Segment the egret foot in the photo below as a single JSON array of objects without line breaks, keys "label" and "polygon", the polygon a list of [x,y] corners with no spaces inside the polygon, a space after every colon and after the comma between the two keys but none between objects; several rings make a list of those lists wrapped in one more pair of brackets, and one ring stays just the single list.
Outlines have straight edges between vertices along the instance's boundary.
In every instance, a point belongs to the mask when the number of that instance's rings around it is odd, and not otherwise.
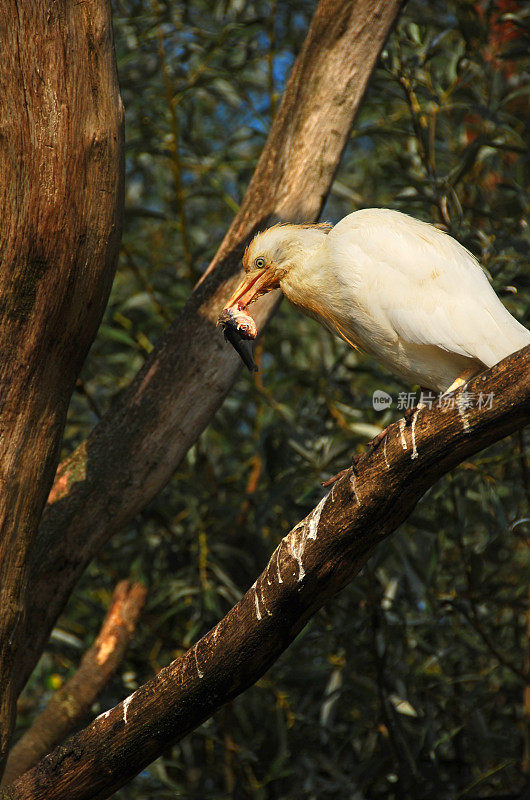
[{"label": "egret foot", "polygon": [[479,370],[475,369],[476,370],[470,369],[463,372],[462,375],[455,379],[455,380],[443,393],[444,396],[462,387],[473,377],[478,374]]},{"label": "egret foot", "polygon": [[343,469],[329,479],[325,481],[321,482],[322,487],[326,488],[335,484],[338,480],[349,472],[349,470],[353,468],[354,475],[356,472],[356,467],[360,456],[355,456],[352,460],[351,467]]}]

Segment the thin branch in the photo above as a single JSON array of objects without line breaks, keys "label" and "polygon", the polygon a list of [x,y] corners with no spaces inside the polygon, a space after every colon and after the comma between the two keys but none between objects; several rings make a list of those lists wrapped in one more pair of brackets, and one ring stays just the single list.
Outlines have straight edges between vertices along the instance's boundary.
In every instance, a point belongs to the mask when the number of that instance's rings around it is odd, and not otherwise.
[{"label": "thin branch", "polygon": [[444,604],[449,605],[460,613],[468,623],[472,629],[476,632],[495,659],[521,681],[526,682],[527,677],[524,671],[509,661],[498,649],[484,630],[480,623],[474,603],[470,600],[470,606],[472,610],[471,614],[460,604],[453,601],[445,601]]},{"label": "thin branch", "polygon": [[275,80],[274,75],[274,61],[276,41],[275,40],[275,27],[277,8],[277,0],[272,0],[269,7],[268,24],[268,40],[267,67],[268,87],[271,122],[273,120],[276,112]]},{"label": "thin branch", "polygon": [[519,459],[521,470],[521,478],[526,504],[526,509],[524,513],[526,514],[530,513],[530,475],[524,434],[523,431],[518,431],[518,441]]},{"label": "thin branch", "polygon": [[194,274],[185,208],[184,191],[182,181],[182,168],[180,154],[180,146],[179,125],[176,107],[175,92],[168,66],[162,24],[161,12],[158,0],[153,0],[153,4],[158,17],[157,33],[158,37],[158,47],[163,77],[167,107],[169,112],[171,128],[171,169],[175,186],[175,195],[181,233],[182,244],[187,277],[192,278]]},{"label": "thin branch", "polygon": [[362,456],[302,522],[283,538],[263,572],[236,606],[187,652],[111,710],[106,712],[20,778],[0,800],[82,800],[106,798],[162,753],[167,746],[185,736],[226,703],[254,683],[284,651],[319,607],[354,577],[377,545],[405,520],[419,500],[438,478],[478,451],[530,423],[530,345],[466,384],[466,396],[485,394],[492,397],[491,406],[466,408],[458,391],[454,403],[445,409],[418,409],[407,425],[403,419],[391,426],[385,445]]},{"label": "thin branch", "polygon": [[525,614],[525,683],[523,691],[523,748],[521,768],[522,773],[530,778],[530,586],[527,591],[528,607]]},{"label": "thin branch", "polygon": [[454,487],[452,487],[452,501],[454,512],[455,529],[466,581],[470,614],[461,603],[450,600],[444,602],[452,607],[462,615],[472,629],[476,632],[495,659],[516,677],[526,683],[526,677],[524,671],[510,661],[496,646],[482,626],[475,601],[475,589],[471,567],[469,563],[458,517],[458,511]]},{"label": "thin branch", "polygon": [[98,405],[87,388],[82,378],[78,376],[75,386],[76,391],[85,398],[90,409],[95,416],[98,420],[102,418],[102,413]]},{"label": "thin branch", "polygon": [[51,698],[47,706],[10,751],[2,784],[8,785],[37,762],[44,755],[67,736],[89,712],[91,707],[122,661],[135,630],[136,624],[144,605],[147,592],[145,586],[125,580],[118,583],[113,594],[112,600],[98,636],[83,657],[77,671]]},{"label": "thin branch", "polygon": [[122,243],[121,249],[125,256],[128,267],[137,280],[142,289],[148,294],[158,314],[164,319],[166,323],[170,322],[171,318],[165,307],[158,298],[156,292],[151,284],[143,274],[130,249]]}]

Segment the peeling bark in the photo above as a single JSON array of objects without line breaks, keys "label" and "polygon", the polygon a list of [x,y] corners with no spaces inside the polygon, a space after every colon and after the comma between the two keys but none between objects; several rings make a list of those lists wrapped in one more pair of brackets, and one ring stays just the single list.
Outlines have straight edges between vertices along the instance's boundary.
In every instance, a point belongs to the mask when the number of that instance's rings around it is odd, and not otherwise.
[{"label": "peeling bark", "polygon": [[[33,600],[27,630],[32,630],[19,671],[21,687],[40,654],[55,620],[84,568],[108,538],[130,520],[161,489],[223,401],[240,368],[240,361],[215,327],[218,313],[240,279],[242,249],[250,236],[273,220],[317,220],[371,73],[401,4],[400,0],[321,0],[293,72],[264,150],[240,210],[209,269],[184,308],[123,397],[87,439],[59,469],[39,533],[40,548],[32,570]],[[278,299],[268,295],[252,307],[257,324],[263,325]]]},{"label": "peeling bark", "polygon": [[[354,577],[376,546],[405,520],[423,494],[438,478],[470,456],[530,422],[530,345],[476,378],[454,395],[458,401],[450,408],[418,409],[408,424],[403,419],[391,426],[384,444],[361,457],[355,469],[350,468],[310,514],[282,539],[263,572],[237,605],[190,650],[119,704],[99,717],[19,779],[0,800],[84,800],[107,797],[162,753],[167,746],[183,737],[263,675],[320,606]],[[464,408],[462,392],[493,395],[492,406]]]},{"label": "peeling bark", "polygon": [[0,229],[0,503],[0,774],[7,749],[13,720],[15,689],[12,679],[25,630],[28,572],[37,525],[53,480],[68,402],[79,370],[98,327],[114,274],[120,233],[122,184],[122,112],[115,65],[109,9],[106,0],[95,0],[74,4],[61,0],[33,0],[29,4],[8,0],[3,3],[0,24],[2,55],[0,62]]}]

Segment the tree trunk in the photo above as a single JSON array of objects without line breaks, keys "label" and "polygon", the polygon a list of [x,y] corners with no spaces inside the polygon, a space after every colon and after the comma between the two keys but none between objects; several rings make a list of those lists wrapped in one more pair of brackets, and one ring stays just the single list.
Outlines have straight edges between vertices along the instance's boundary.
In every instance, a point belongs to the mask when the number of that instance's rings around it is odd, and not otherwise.
[{"label": "tree trunk", "polygon": [[[240,210],[209,269],[184,308],[123,397],[88,438],[59,469],[39,533],[39,552],[33,566],[34,603],[27,623],[28,641],[19,673],[22,687],[46,642],[49,632],[86,564],[109,537],[132,518],[161,489],[223,401],[238,372],[241,363],[214,325],[219,311],[239,280],[242,249],[250,236],[273,220],[312,221],[318,218],[370,76],[401,5],[401,0],[321,0],[293,72],[264,150]],[[269,296],[257,302],[253,316],[263,325],[278,298]]]},{"label": "tree trunk", "polygon": [[[103,714],[21,777],[0,800],[103,800],[162,753],[170,744],[189,733],[229,700],[254,683],[270,667],[321,605],[350,581],[366,561],[375,547],[405,520],[423,494],[439,477],[478,451],[530,423],[530,345],[474,379],[442,409],[417,409],[407,424],[403,419],[392,425],[382,445],[366,454],[338,481],[312,512],[281,541],[263,572],[238,604],[186,654],[172,663],[118,705]],[[462,395],[478,397],[482,394],[493,402],[467,408]]]},{"label": "tree trunk", "polygon": [[[106,0],[90,0],[76,4],[61,0],[33,0],[27,3],[5,0],[0,19],[1,58],[0,63],[0,194],[2,198],[0,272],[0,609],[0,773],[7,749],[13,720],[15,691],[12,680],[26,628],[27,579],[37,525],[55,473],[67,407],[76,377],[99,325],[113,277],[120,235],[122,180],[122,113],[114,59],[109,9]],[[39,622],[34,616],[29,623],[32,630]]]}]

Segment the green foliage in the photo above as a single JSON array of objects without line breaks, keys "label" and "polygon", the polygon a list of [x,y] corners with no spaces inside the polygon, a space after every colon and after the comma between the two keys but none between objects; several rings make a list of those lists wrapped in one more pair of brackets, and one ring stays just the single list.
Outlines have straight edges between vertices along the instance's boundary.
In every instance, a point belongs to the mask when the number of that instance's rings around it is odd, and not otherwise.
[{"label": "green foliage", "polygon": [[[361,576],[319,613],[268,675],[117,794],[123,798],[239,798],[292,800],[466,798],[515,793],[523,784],[524,749],[530,759],[530,722],[523,715],[525,655],[528,651],[528,475],[521,435],[490,449],[437,484],[395,536],[380,547]],[[116,580],[133,574],[149,583],[148,606],[124,666],[94,710],[107,708],[182,652],[226,612],[254,580],[281,537],[323,496],[319,482],[337,470],[399,411],[374,412],[371,393],[380,387],[395,396],[404,388],[372,360],[353,352],[284,303],[259,348],[260,374],[242,374],[223,407],[161,494],[90,564],[21,703],[26,722],[43,701],[43,692],[76,668],[81,652],[96,634]],[[72,402],[64,447],[65,454],[79,443],[134,375],[214,253],[242,197],[267,134],[274,109],[315,7],[306,0],[197,0],[192,5],[153,0],[115,0],[115,36],[127,124],[126,225],[118,274],[104,321]],[[331,222],[360,207],[389,206],[444,225],[482,260],[506,305],[528,326],[530,298],[527,172],[528,66],[523,35],[529,24],[521,2],[419,2],[409,2],[377,68],[323,216]]]}]

